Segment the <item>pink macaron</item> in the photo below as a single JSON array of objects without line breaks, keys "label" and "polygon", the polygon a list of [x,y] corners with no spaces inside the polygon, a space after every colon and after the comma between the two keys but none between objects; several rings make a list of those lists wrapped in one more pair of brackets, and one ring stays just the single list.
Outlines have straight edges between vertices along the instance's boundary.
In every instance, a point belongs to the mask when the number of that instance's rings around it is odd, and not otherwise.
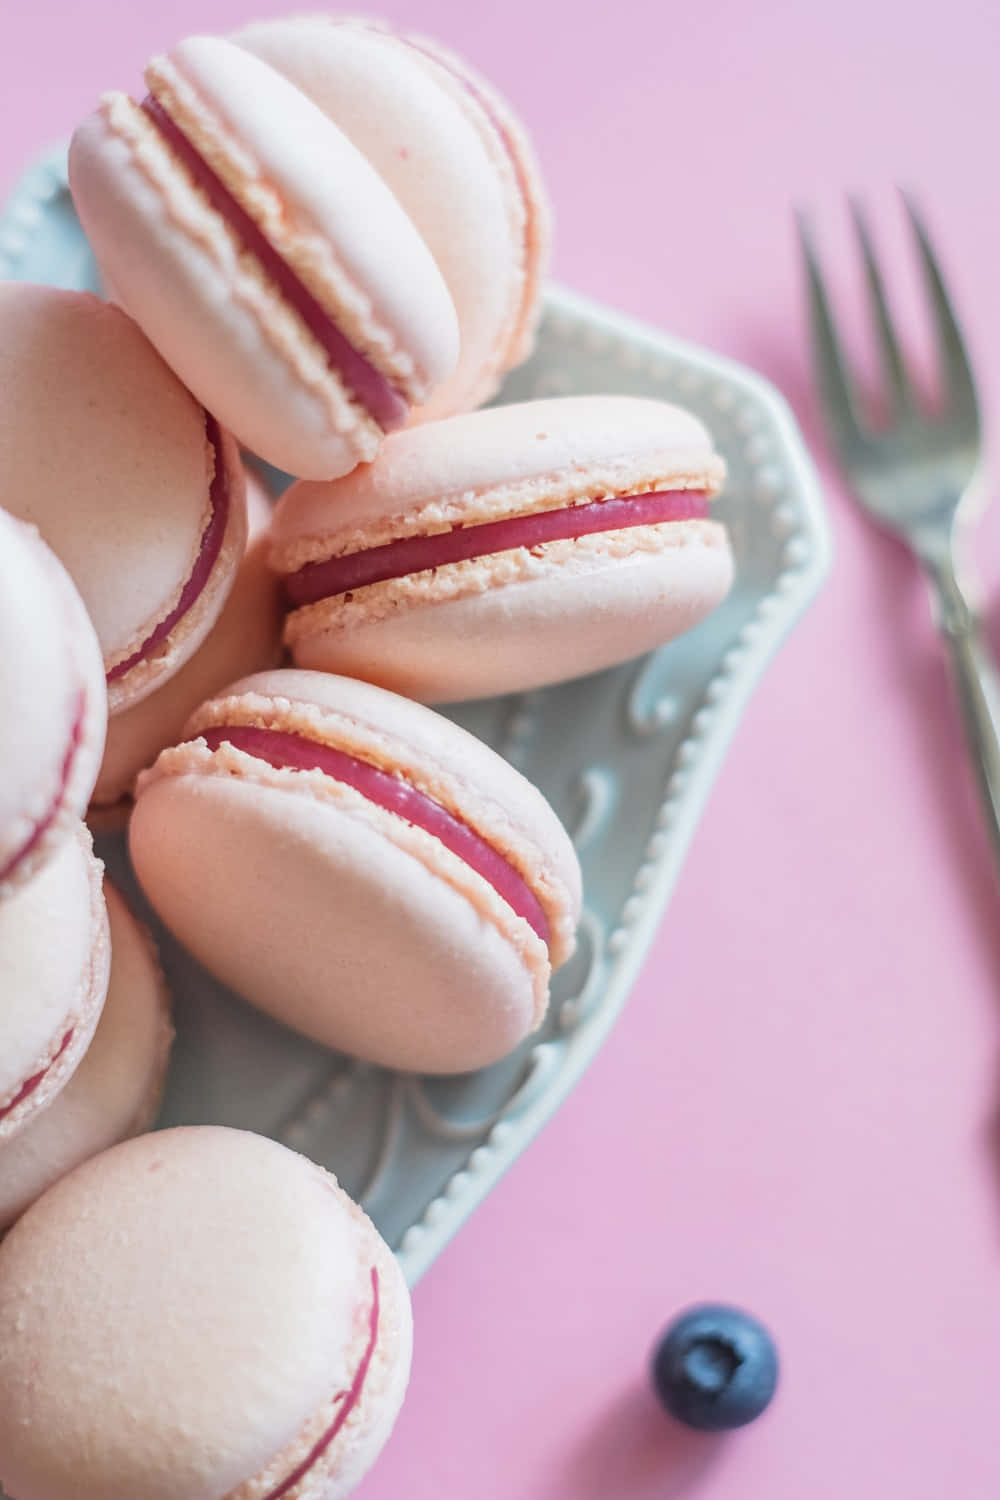
[{"label": "pink macaron", "polygon": [[33,1205],[0,1246],[0,1482],[20,1500],[341,1500],[365,1474],[390,1434],[408,1380],[412,1333],[409,1296],[396,1261],[367,1217],[320,1167],[263,1137],[221,1128],[195,1127],[146,1135],[113,1148],[72,1171]]},{"label": "pink macaron", "polygon": [[249,545],[221,614],[201,646],[180,670],[151,695],[110,718],[104,753],[87,817],[92,827],[104,829],[120,826],[130,809],[135,779],[140,771],[152,764],[161,749],[177,740],[188,717],[206,698],[239,677],[277,665],[281,656],[281,618],[277,581],[267,565],[268,535],[272,507],[259,480],[247,473]]},{"label": "pink macaron", "polygon": [[383,434],[405,423],[413,406],[426,400],[457,363],[460,337],[454,305],[430,251],[388,186],[345,135],[296,87],[249,52],[221,39],[194,36],[146,67],[147,98],[139,105],[123,94],[110,94],[75,133],[70,152],[70,184],[84,228],[116,294],[192,391],[247,446],[275,465],[310,478],[341,474],[374,456]]},{"label": "pink macaron", "polygon": [[169,1000],[151,936],[132,914],[122,897],[107,880],[104,886],[110,929],[111,964],[107,998],[96,1031],[82,1060],[63,1090],[10,1140],[0,1145],[0,1236],[47,1189],[77,1165],[119,1141],[148,1129],[159,1107],[172,1037]]},{"label": "pink macaron", "polygon": [[104,670],[99,644],[79,596],[68,575],[34,530],[0,509],[0,902],[11,889],[30,878],[75,826],[85,808],[100,765],[107,715]]},{"label": "pink macaron", "polygon": [[580,873],[571,841],[541,793],[485,744],[430,709],[365,683],[291,669],[252,676],[205,704],[187,724],[185,742],[162,753],[152,770],[141,775],[130,827],[130,850],[137,876],[158,915],[207,968],[254,1004],[323,1043],[388,1066],[444,1073],[465,1071],[497,1060],[539,1025],[545,1013],[550,974],[572,951],[581,898]]},{"label": "pink macaron", "polygon": [[335,484],[298,483],[281,498],[273,526],[272,565],[282,574],[290,612],[285,635],[298,665],[356,676],[429,702],[444,702],[536,687],[601,669],[658,646],[699,621],[721,601],[730,586],[733,564],[725,527],[709,517],[709,502],[721,486],[725,467],[704,427],[689,413],[666,403],[630,397],[577,396],[494,408],[399,433],[387,442],[375,463]]},{"label": "pink macaron", "polygon": [[394,193],[434,255],[455,305],[462,340],[458,366],[416,414],[421,419],[442,417],[482,404],[495,390],[503,373],[530,353],[550,241],[550,215],[538,168],[524,131],[505,101],[457,57],[424,38],[397,34],[381,23],[324,15],[311,15],[251,24],[231,38],[287,76],[320,107],[368,158]]},{"label": "pink macaron", "polygon": [[35,525],[72,576],[97,631],[104,657],[110,711],[115,712],[152,691],[193,654],[220,613],[247,540],[243,469],[234,442],[189,394],[133,321],[121,311],[88,294],[10,283],[0,286],[0,458],[6,506]]},{"label": "pink macaron", "polygon": [[107,911],[101,888],[103,865],[94,857],[90,835],[82,823],[67,835],[34,877],[0,902],[0,1144],[11,1140],[45,1109],[68,1083],[83,1058],[101,1016],[108,989],[110,957]]}]

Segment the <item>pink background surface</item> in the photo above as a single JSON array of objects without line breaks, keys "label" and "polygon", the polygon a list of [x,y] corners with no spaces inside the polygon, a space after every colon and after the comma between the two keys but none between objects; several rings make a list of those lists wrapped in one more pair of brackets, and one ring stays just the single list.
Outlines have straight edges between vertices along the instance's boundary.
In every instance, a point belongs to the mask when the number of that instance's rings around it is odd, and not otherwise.
[{"label": "pink background surface", "polygon": [[[1000,1349],[1000,1153],[997,1142],[1000,906],[921,585],[902,555],[854,515],[826,469],[838,563],[825,592],[766,677],[733,747],[645,970],[620,1025],[574,1096],[433,1269],[416,1294],[418,1344],[411,1395],[387,1454],[361,1491],[365,1500],[523,1499],[853,1500],[995,1495],[1000,1487],[996,1368]],[[986,0],[773,0],[768,4],[618,0],[611,7],[524,0],[489,8],[450,0],[387,0],[383,13],[449,41],[492,74],[533,127],[558,212],[558,277],[622,309],[755,365],[785,389],[822,458],[808,386],[790,203],[807,200],[846,265],[841,190],[865,189],[905,277],[892,182],[914,185],[934,226],[974,343],[988,419],[1000,425],[1000,211],[994,162],[1000,129],[1000,10]],[[222,29],[273,7],[251,0],[32,2],[9,7],[0,64],[0,189],[34,151],[65,134],[103,86],[132,86],[145,55],[188,30]],[[785,1362],[780,1398],[761,1423],[720,1443],[686,1434],[663,1419],[645,1392],[645,1360],[656,1331],[683,1303],[706,1297],[744,1302],[775,1329]],[[975,544],[988,586],[1000,584],[1000,512],[982,525]]]}]

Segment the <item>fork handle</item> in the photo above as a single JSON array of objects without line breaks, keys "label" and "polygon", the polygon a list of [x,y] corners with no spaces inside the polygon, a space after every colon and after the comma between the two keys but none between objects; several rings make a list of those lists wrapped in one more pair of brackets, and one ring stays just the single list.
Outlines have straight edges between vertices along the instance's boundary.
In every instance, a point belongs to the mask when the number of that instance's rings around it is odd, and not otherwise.
[{"label": "fork handle", "polygon": [[996,860],[1000,868],[1000,681],[977,614],[971,606],[952,565],[950,559],[946,563],[928,566],[937,606],[939,629],[948,646],[961,710],[967,748],[974,766]]}]

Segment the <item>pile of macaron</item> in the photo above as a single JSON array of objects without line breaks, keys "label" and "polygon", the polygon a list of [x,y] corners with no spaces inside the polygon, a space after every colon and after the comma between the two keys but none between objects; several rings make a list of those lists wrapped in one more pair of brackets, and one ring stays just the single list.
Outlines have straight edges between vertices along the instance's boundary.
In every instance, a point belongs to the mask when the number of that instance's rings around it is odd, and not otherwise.
[{"label": "pile of macaron", "polygon": [[[541,793],[492,750],[429,706],[534,688],[605,668],[657,646],[703,618],[727,593],[733,567],[725,529],[708,515],[724,469],[703,426],[678,407],[633,397],[583,396],[483,408],[533,345],[549,242],[548,208],[530,147],[505,101],[443,48],[368,21],[313,17],[256,24],[228,39],[192,37],[148,65],[144,99],[109,93],[72,138],[70,190],[100,267],[105,298],[21,284],[0,284],[0,1237],[0,1482],[15,1500],[328,1500],[349,1493],[384,1445],[405,1392],[412,1340],[408,1294],[393,1256],[365,1215],[320,1167],[265,1138],[209,1126],[152,1132],[172,1040],[169,1000],[152,939],[105,876],[90,833],[127,822],[131,864],[150,906],[175,938],[239,996],[322,1044],[392,1068],[454,1074],[498,1061],[544,1021],[551,974],[573,951],[582,880],[571,841]],[[275,508],[261,478],[272,465],[295,478]]]}]

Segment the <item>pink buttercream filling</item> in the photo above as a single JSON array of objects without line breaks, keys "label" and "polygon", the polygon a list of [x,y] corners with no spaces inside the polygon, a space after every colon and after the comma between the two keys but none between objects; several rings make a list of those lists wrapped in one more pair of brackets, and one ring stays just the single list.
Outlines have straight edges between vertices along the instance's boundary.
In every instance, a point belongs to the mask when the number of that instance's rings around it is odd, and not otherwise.
[{"label": "pink buttercream filling", "polygon": [[341,1402],[334,1422],[320,1438],[299,1465],[279,1486],[268,1493],[264,1500],[279,1500],[298,1484],[324,1455],[344,1425],[360,1398],[365,1380],[374,1354],[378,1336],[380,1307],[379,1298],[379,1280],[377,1271],[374,1267],[370,1270],[373,1297],[369,1320],[369,1335],[367,1345],[349,1390],[334,1397],[334,1402]]},{"label": "pink buttercream filling", "polygon": [[225,742],[278,768],[317,770],[361,792],[368,800],[432,835],[485,879],[520,917],[524,918],[547,946],[550,938],[549,924],[541,904],[523,877],[502,854],[465,823],[427,795],[398,777],[336,748],[293,733],[251,726],[221,726],[204,730],[201,737],[213,751]]},{"label": "pink buttercream filling", "polygon": [[75,759],[82,741],[87,708],[86,693],[81,691],[78,697],[68,746],[63,760],[57,793],[45,815],[36,823],[29,836],[0,869],[0,883],[11,876],[18,865],[33,853],[55,821],[60,811],[73,771]]},{"label": "pink buttercream filling", "polygon": [[297,314],[323,349],[329,365],[359,403],[385,432],[405,425],[410,404],[376,368],[346,338],[323,307],[246,212],[158,100],[147,95],[141,106],[214,208],[220,214]]},{"label": "pink buttercream filling", "polygon": [[68,1049],[75,1033],[75,1028],[71,1028],[64,1036],[58,1049],[49,1063],[42,1069],[26,1080],[12,1100],[0,1108],[0,1123],[22,1103],[36,1091]]},{"label": "pink buttercream filling", "polygon": [[220,429],[216,419],[206,412],[206,436],[215,456],[213,476],[210,489],[210,515],[202,536],[196,562],[175,606],[159,623],[134,653],[111,668],[106,675],[108,683],[118,681],[130,670],[148,658],[190,609],[201,594],[218,560],[224,540],[230,509],[230,478],[225,462]]},{"label": "pink buttercream filling", "polygon": [[611,497],[590,503],[469,526],[457,526],[445,533],[406,537],[378,547],[307,564],[284,581],[289,604],[298,607],[369,585],[489,554],[602,532],[665,522],[705,518],[709,512],[704,491],[684,490]]}]

